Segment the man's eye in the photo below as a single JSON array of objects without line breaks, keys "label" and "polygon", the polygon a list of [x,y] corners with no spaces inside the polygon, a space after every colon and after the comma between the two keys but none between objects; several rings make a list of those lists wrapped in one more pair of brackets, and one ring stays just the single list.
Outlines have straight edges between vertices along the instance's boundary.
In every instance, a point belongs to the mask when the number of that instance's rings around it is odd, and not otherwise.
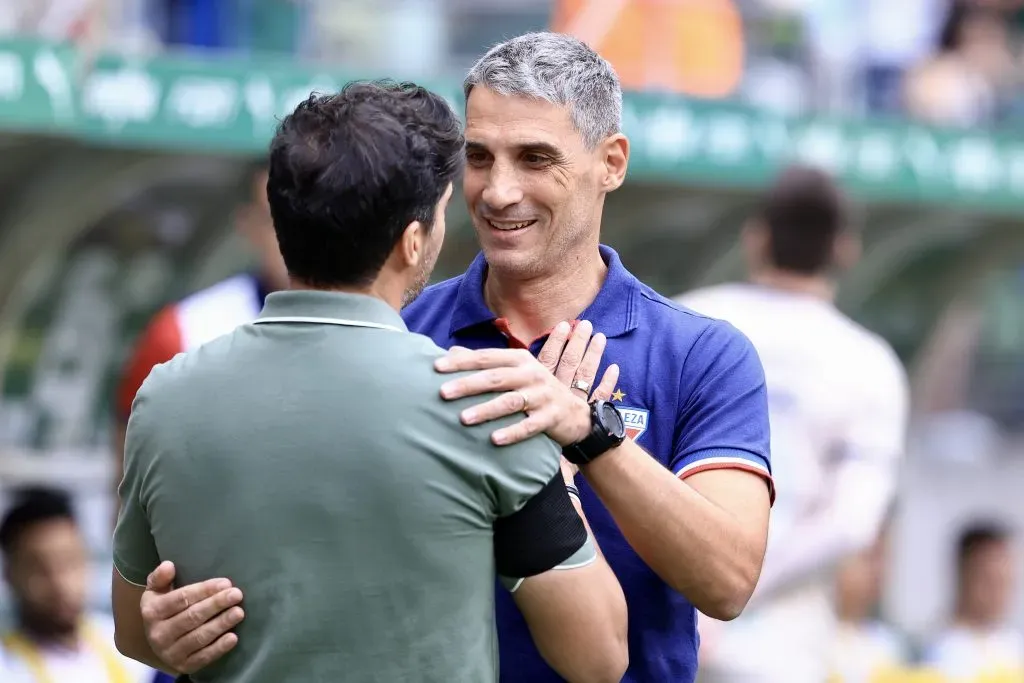
[{"label": "man's eye", "polygon": [[532,165],[540,165],[548,163],[548,159],[546,156],[538,154],[527,154],[523,156],[525,162]]}]

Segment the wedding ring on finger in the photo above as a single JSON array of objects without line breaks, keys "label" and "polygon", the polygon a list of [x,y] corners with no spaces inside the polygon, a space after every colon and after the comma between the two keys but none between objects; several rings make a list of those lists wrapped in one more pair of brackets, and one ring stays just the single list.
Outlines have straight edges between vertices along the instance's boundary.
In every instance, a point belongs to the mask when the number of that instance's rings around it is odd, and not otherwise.
[{"label": "wedding ring on finger", "polygon": [[520,408],[520,412],[527,413],[529,406],[529,399],[527,395],[524,391],[520,390],[516,390],[515,393],[519,395],[522,400],[522,407]]},{"label": "wedding ring on finger", "polygon": [[583,392],[589,397],[591,390],[591,384],[587,381],[578,379],[574,379],[570,385],[570,389],[579,390]]}]

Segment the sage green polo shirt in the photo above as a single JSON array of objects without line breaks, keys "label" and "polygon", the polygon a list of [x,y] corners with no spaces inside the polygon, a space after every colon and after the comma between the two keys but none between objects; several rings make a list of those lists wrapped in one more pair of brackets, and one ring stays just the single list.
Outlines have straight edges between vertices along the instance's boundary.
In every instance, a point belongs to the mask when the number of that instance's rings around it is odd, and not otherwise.
[{"label": "sage green polo shirt", "polygon": [[253,683],[423,681],[479,683],[498,679],[494,611],[495,567],[492,526],[497,518],[514,513],[556,476],[560,449],[544,436],[501,449],[491,444],[490,435],[500,424],[464,427],[459,412],[482,398],[445,402],[438,390],[452,376],[436,373],[432,362],[443,352],[427,338],[408,332],[398,313],[382,301],[368,296],[309,291],[271,293],[259,320],[155,368],[134,399],[127,435],[121,511],[114,539],[115,567],[127,581],[140,585],[163,558],[176,562],[178,585],[226,576],[244,591],[246,618],[238,628],[239,646],[222,660],[192,677],[198,683],[225,681]]}]

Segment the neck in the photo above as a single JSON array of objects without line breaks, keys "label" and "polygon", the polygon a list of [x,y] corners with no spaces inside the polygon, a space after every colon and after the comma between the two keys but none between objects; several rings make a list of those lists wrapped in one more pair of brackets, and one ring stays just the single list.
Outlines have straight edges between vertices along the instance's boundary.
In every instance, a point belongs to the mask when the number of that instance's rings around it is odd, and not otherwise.
[{"label": "neck", "polygon": [[526,279],[516,278],[508,274],[489,269],[484,287],[485,299],[490,309],[500,317],[508,320],[517,337],[527,341],[540,337],[560,322],[573,320],[595,300],[606,276],[608,268],[596,246],[567,263],[557,272]]},{"label": "neck", "polygon": [[786,292],[808,296],[829,302],[834,301],[836,292],[835,283],[828,277],[824,275],[807,275],[789,272],[771,268],[765,268],[751,275],[750,281],[760,286]]},{"label": "neck", "polygon": [[837,612],[837,617],[840,623],[851,625],[858,625],[863,624],[869,621],[871,616],[868,610],[856,609],[848,606],[846,607],[840,606]]},{"label": "neck", "polygon": [[291,276],[288,288],[292,290],[301,290],[363,295],[381,299],[397,311],[401,311],[402,307],[404,290],[390,287],[378,279],[366,287],[348,286],[342,286],[326,287],[314,286]]}]

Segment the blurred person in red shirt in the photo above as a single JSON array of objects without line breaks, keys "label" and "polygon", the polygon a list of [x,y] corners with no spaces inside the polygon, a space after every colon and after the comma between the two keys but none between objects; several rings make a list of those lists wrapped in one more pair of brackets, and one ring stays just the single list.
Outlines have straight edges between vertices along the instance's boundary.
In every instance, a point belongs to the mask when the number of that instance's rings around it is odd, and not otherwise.
[{"label": "blurred person in red shirt", "polygon": [[254,176],[249,201],[238,209],[235,216],[236,228],[259,258],[258,272],[236,275],[167,306],[157,313],[139,338],[123,372],[117,388],[115,412],[117,417],[115,449],[117,467],[114,485],[119,484],[123,467],[124,436],[136,393],[155,366],[170,360],[177,354],[193,349],[254,319],[262,309],[265,298],[270,292],[287,287],[287,275],[272,226],[266,196],[266,172],[261,170]]}]

